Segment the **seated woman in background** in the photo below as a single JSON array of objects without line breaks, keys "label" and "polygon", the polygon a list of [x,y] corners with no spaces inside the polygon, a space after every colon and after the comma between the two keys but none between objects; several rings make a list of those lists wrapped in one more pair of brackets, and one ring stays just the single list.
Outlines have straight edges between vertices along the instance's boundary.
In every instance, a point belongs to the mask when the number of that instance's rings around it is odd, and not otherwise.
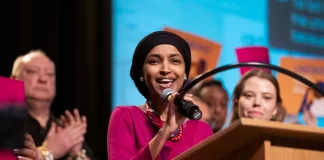
[{"label": "seated woman in background", "polygon": [[[233,114],[231,122],[233,122],[238,119],[242,117],[246,118],[250,118],[263,120],[284,122],[287,113],[285,109],[282,104],[282,100],[280,95],[280,91],[279,84],[276,78],[270,73],[258,69],[254,69],[244,74],[244,75],[236,86],[234,90],[233,99]],[[316,127],[317,125],[317,120],[315,116],[309,111],[308,112],[305,108],[304,113],[304,119],[307,126]],[[299,124],[297,121],[294,123]]]},{"label": "seated woman in background", "polygon": [[[146,102],[141,106],[120,106],[115,108],[111,115],[108,130],[107,140],[108,160],[136,159],[140,160],[157,159],[171,159],[182,153],[203,140],[212,134],[212,129],[208,124],[198,120],[189,120],[177,112],[177,107],[173,103],[174,96],[183,86],[189,75],[191,63],[191,52],[188,43],[183,39],[177,35],[170,32],[162,31],[158,31],[150,34],[143,38],[136,47],[133,57],[130,75],[140,93],[146,98]],[[165,88],[170,88],[176,92],[172,94],[171,100],[167,103],[161,100],[161,93]],[[191,95],[186,95],[183,99],[195,103]]]},{"label": "seated woman in background", "polygon": [[276,121],[276,116],[279,107],[282,107],[282,100],[280,95],[280,91],[279,84],[276,78],[271,74],[258,69],[253,69],[245,74],[240,80],[236,86],[234,90],[233,99],[233,114],[231,122],[233,122],[238,119],[243,117],[244,118],[249,118],[270,121]]}]

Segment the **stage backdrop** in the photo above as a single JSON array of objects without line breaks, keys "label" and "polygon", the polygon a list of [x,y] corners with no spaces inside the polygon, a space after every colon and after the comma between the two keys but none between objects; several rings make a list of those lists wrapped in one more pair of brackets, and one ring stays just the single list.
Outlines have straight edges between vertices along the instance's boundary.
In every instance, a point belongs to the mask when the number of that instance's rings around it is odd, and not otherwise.
[{"label": "stage backdrop", "polygon": [[[237,0],[218,1],[214,0],[201,0],[197,1],[183,0],[113,0],[113,101],[113,107],[120,105],[139,105],[144,103],[145,99],[137,90],[129,75],[132,56],[137,43],[146,35],[156,30],[167,30],[177,33],[188,41],[192,50],[193,62],[191,78],[212,68],[240,61],[249,61],[249,56],[252,60],[270,63],[276,65],[281,65],[296,72],[293,68],[303,62],[307,65],[314,63],[311,59],[317,59],[316,63],[324,63],[318,59],[324,59],[324,2],[303,0],[259,0],[255,1]],[[283,100],[290,114],[297,114],[305,92],[305,86],[298,90],[294,80],[283,76],[279,76],[280,85],[282,86]],[[213,77],[222,81],[231,96],[235,85],[246,69],[234,69],[217,74]],[[324,80],[323,72],[316,74],[316,80]],[[247,49],[248,53],[244,52],[246,46],[266,46]],[[323,64],[316,66],[323,68]]]}]

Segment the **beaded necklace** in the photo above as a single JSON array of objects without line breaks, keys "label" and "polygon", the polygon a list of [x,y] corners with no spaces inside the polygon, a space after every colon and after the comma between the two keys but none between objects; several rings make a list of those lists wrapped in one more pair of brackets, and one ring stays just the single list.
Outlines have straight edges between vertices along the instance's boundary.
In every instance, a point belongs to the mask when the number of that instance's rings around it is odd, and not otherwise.
[{"label": "beaded necklace", "polygon": [[[150,103],[148,101],[146,104],[146,112],[148,117],[153,125],[159,129],[160,129],[164,126],[165,122],[161,120],[158,114],[150,107]],[[176,129],[176,131],[171,135],[169,139],[172,141],[176,142],[179,141],[183,134],[185,129],[187,120],[185,120],[180,127]]]}]

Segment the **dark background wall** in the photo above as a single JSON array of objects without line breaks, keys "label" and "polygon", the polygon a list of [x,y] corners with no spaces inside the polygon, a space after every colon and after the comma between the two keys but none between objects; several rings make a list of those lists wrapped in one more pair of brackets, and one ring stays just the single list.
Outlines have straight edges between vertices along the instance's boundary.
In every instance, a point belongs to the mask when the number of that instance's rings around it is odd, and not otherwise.
[{"label": "dark background wall", "polygon": [[99,159],[106,159],[106,139],[107,127],[111,109],[111,4],[110,0],[13,0],[2,2],[0,14],[2,22],[1,34],[0,75],[8,77],[10,74],[13,62],[18,55],[23,54],[32,49],[41,49],[45,51],[52,60],[56,63],[57,75],[57,96],[53,105],[52,109],[55,115],[60,115],[66,109],[78,108],[81,113],[86,115],[88,119],[88,130],[86,138],[89,144]]}]

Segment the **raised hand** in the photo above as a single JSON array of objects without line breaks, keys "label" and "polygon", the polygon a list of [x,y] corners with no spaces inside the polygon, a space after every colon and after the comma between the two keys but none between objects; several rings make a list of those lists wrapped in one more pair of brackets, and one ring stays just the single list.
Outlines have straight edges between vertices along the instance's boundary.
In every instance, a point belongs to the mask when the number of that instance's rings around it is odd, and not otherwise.
[{"label": "raised hand", "polygon": [[[178,106],[174,105],[174,99],[177,93],[178,92],[174,92],[172,95],[171,99],[168,105],[168,113],[165,124],[164,126],[167,131],[170,132],[170,135],[183,123],[186,118],[184,116],[177,112],[178,108]],[[186,94],[184,97],[184,98],[186,101],[190,101],[195,104],[195,100],[194,102],[192,94]]]}]

